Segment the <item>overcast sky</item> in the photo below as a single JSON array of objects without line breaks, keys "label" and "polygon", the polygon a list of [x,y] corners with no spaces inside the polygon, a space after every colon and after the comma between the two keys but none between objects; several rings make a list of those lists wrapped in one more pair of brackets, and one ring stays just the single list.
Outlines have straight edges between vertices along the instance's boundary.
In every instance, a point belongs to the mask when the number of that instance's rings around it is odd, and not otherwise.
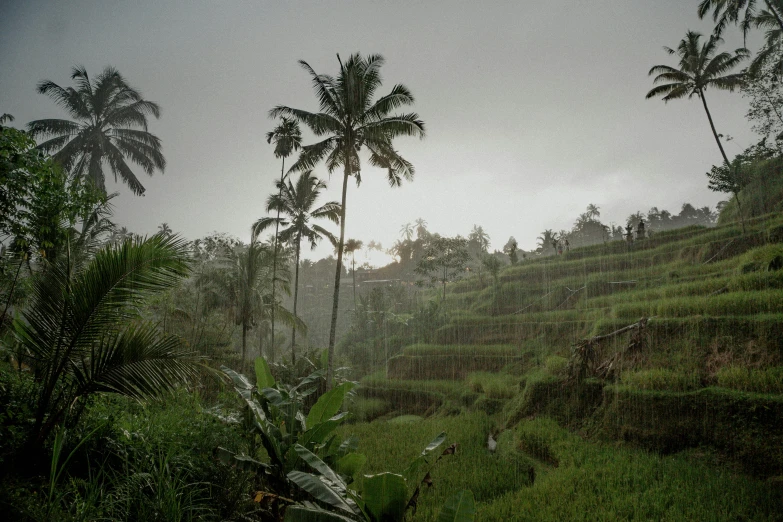
[{"label": "overcast sky", "polygon": [[[400,235],[401,226],[422,216],[431,230],[446,235],[467,234],[476,223],[491,235],[491,247],[500,249],[512,234],[523,248],[532,249],[541,230],[568,228],[590,202],[600,206],[603,221],[622,223],[628,214],[655,206],[677,213],[683,202],[713,206],[727,196],[707,191],[705,172],[722,159],[698,99],[665,103],[643,98],[653,83],[647,72],[653,64],[677,64],[661,47],[674,47],[690,28],[708,35],[712,24],[696,17],[697,0],[617,0],[521,2],[433,1],[191,1],[185,2],[0,0],[0,111],[13,114],[19,127],[34,119],[66,116],[50,99],[36,93],[35,84],[44,78],[69,87],[71,66],[82,64],[95,77],[105,65],[113,65],[146,97],[163,107],[162,119],[150,122],[150,131],[162,139],[168,164],[165,173],[150,178],[135,168],[147,190],[144,197],[135,197],[125,186],[108,183],[109,190],[117,190],[115,221],[138,233],[153,233],[162,221],[191,239],[219,230],[247,239],[251,223],[259,217],[281,167],[263,136],[276,124],[266,116],[275,104],[315,111],[319,108],[307,74],[296,62],[303,58],[318,72],[337,74],[337,55],[381,53],[385,58],[383,94],[396,82],[406,84],[416,97],[415,109],[428,126],[426,139],[399,138],[396,148],[417,167],[415,181],[390,190],[383,171],[365,167],[362,186],[349,185],[346,226],[348,238],[380,241],[387,249]],[[718,131],[735,138],[725,146],[731,156],[755,141],[744,116],[748,104],[739,94],[710,92],[707,97]],[[326,198],[339,200],[341,176],[333,176]],[[314,259],[331,253],[324,245],[309,256]],[[725,50],[740,46],[738,38],[730,38]],[[318,167],[315,174],[327,178],[325,168]],[[314,141],[305,131],[305,144]]]}]

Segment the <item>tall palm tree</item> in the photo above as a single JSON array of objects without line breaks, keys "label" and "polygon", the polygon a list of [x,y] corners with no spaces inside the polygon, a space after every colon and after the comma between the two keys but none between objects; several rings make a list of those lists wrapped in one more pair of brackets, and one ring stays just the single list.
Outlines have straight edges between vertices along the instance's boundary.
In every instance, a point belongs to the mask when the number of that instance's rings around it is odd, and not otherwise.
[{"label": "tall palm tree", "polygon": [[32,137],[47,139],[38,147],[45,152],[54,153],[53,158],[78,177],[87,176],[102,192],[106,192],[105,185],[104,164],[108,164],[117,182],[118,175],[136,195],[142,195],[145,189],[127,163],[126,158],[137,164],[150,176],[158,169],[163,172],[166,162],[162,153],[160,139],[147,131],[147,116],[160,117],[160,108],[156,103],[143,99],[141,93],[130,86],[114,67],[106,67],[93,82],[82,66],[73,68],[71,77],[76,83],[76,87],[64,88],[48,80],[41,81],[37,87],[39,93],[47,95],[68,112],[75,121],[56,119],[34,120],[27,125]]},{"label": "tall palm tree", "polygon": [[[267,217],[257,220],[252,227],[252,234],[255,239],[264,230],[272,226],[285,226],[279,235],[279,240],[293,244],[295,249],[295,274],[293,316],[297,318],[299,266],[302,239],[308,240],[312,250],[316,247],[319,241],[324,237],[328,238],[332,244],[336,244],[336,240],[332,234],[319,225],[309,223],[314,219],[326,219],[339,224],[340,210],[339,202],[331,201],[317,208],[313,208],[322,191],[326,189],[326,184],[314,176],[310,170],[300,175],[295,185],[282,181],[278,182],[279,194],[270,196],[267,203],[267,212],[276,211],[285,215],[285,219]],[[292,327],[291,350],[293,364],[295,361],[296,323]]]},{"label": "tall palm tree", "polygon": [[589,219],[594,219],[600,217],[600,207],[599,207],[594,204],[590,203],[587,207],[586,209],[586,213]]},{"label": "tall palm tree", "polygon": [[701,34],[689,30],[676,49],[664,47],[667,53],[680,56],[679,69],[665,65],[656,65],[649,70],[649,75],[657,74],[653,84],[665,83],[652,88],[646,95],[647,100],[660,95],[665,102],[686,97],[691,98],[695,95],[701,99],[714,136],[726,165],[729,162],[713,122],[704,93],[707,88],[712,87],[722,90],[732,91],[742,85],[743,74],[725,74],[750,55],[746,48],[737,49],[734,54],[726,52],[716,54],[718,46],[723,40],[712,35],[707,42],[700,46]]},{"label": "tall palm tree", "polygon": [[344,248],[344,252],[351,254],[352,258],[352,269],[353,289],[354,307],[354,311],[356,308],[356,289],[355,266],[355,252],[363,247],[363,242],[360,240],[348,239],[345,244]]},{"label": "tall palm tree", "polygon": [[[266,134],[267,143],[275,145],[274,153],[276,157],[281,159],[281,175],[280,179],[278,197],[282,197],[282,192],[286,175],[285,172],[285,159],[293,153],[301,148],[301,131],[297,122],[291,118],[282,117],[279,124],[271,131]],[[280,211],[278,208],[277,215],[277,221],[275,225],[274,247],[273,270],[273,280],[275,280],[277,273],[277,263],[279,243],[278,235],[279,233],[279,225]],[[275,346],[275,318],[274,307],[272,307],[271,314],[271,338],[272,346]],[[275,302],[275,285],[272,285],[272,301]]]},{"label": "tall palm tree", "polygon": [[322,141],[303,147],[301,155],[291,170],[302,171],[310,169],[323,160],[330,173],[339,167],[343,167],[340,231],[328,352],[327,386],[332,387],[333,360],[339,300],[340,279],[343,268],[342,259],[344,247],[346,202],[348,179],[353,175],[360,184],[361,163],[359,153],[363,149],[368,150],[370,165],[387,169],[387,179],[392,187],[401,185],[402,179],[413,180],[414,166],[397,153],[393,146],[393,139],[400,136],[424,136],[424,124],[415,113],[391,114],[396,108],[412,104],[414,100],[411,93],[404,85],[396,84],[390,93],[373,101],[373,96],[381,85],[380,67],[385,62],[380,55],[363,56],[354,53],[345,63],[338,57],[340,71],[336,77],[316,73],[310,65],[303,61],[298,62],[310,74],[321,111],[316,113],[279,105],[269,112],[272,117],[284,116],[293,118],[309,127],[317,137],[326,137]]}]

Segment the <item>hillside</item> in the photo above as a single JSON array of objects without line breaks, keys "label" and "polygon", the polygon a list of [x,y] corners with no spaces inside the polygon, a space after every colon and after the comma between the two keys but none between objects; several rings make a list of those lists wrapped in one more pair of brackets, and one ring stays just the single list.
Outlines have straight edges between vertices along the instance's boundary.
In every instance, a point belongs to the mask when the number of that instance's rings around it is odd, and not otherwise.
[{"label": "hillside", "polygon": [[560,425],[596,441],[621,440],[666,454],[696,447],[715,454],[718,461],[762,478],[783,474],[783,254],[783,215],[773,214],[747,221],[745,234],[735,223],[712,228],[692,227],[659,233],[631,244],[616,242],[575,249],[558,256],[535,259],[502,269],[497,280],[472,278],[451,284],[430,330],[411,328],[393,343],[403,345],[401,352],[389,359],[385,370],[363,379],[363,395],[354,408],[361,419],[390,418],[403,414],[439,416],[480,410],[493,416],[496,432],[518,429],[520,420],[541,416],[553,417]]}]

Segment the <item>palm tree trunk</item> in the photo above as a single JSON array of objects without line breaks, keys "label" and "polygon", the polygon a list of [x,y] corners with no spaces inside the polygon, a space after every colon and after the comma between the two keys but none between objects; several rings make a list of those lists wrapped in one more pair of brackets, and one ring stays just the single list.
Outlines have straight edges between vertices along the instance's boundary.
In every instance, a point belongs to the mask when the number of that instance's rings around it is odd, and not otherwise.
[{"label": "palm tree trunk", "polygon": [[[712,118],[705,99],[703,91],[699,91],[699,95],[702,100],[712,131],[720,150],[727,168],[730,168],[730,163],[725,152],[715,128]],[[735,193],[735,197],[737,201],[738,208],[740,215],[743,234],[745,233],[745,229],[744,218],[740,204],[738,193]]]},{"label": "palm tree trunk", "polygon": [[0,316],[0,331],[2,331],[2,324],[4,324],[6,315],[10,305],[21,268],[24,261],[24,256],[22,256],[19,263],[13,282],[10,289],[8,297],[2,316]]},{"label": "palm tree trunk", "polygon": [[242,368],[244,368],[244,366],[246,359],[246,343],[247,329],[247,325],[245,320],[243,320],[242,323]]},{"label": "palm tree trunk", "polygon": [[[275,343],[275,311],[276,273],[278,250],[278,240],[279,226],[280,210],[278,207],[276,222],[274,244],[273,267],[272,290],[271,326],[271,343],[272,349],[274,349]],[[278,198],[280,198],[282,194],[282,185],[284,182],[284,166],[285,158],[283,156],[281,166],[281,186],[279,190]]]},{"label": "palm tree trunk", "polygon": [[724,160],[727,166],[729,166],[729,161],[723,147],[715,128],[710,112],[707,106],[706,100],[703,91],[699,91],[699,96],[703,103],[704,108],[707,114],[710,125],[714,136]]},{"label": "palm tree trunk", "polygon": [[350,157],[350,148],[345,155],[345,162],[340,215],[340,236],[338,246],[338,253],[333,296],[333,303],[328,351],[327,376],[327,390],[332,389],[334,351],[339,303],[339,295],[342,266],[342,261],[344,244],[345,230],[346,201],[348,180],[351,174]]},{"label": "palm tree trunk", "polygon": [[301,233],[297,238],[295,261],[296,262],[295,275],[294,301],[293,306],[294,323],[292,327],[292,340],[291,344],[292,364],[293,366],[295,363],[295,352],[296,330],[297,310],[298,290],[299,268],[300,247],[301,241]]},{"label": "palm tree trunk", "polygon": [[443,282],[443,292],[442,301],[445,301],[446,293],[446,268],[444,265]]},{"label": "palm tree trunk", "polygon": [[354,308],[354,312],[356,309],[356,291],[355,270],[355,253],[352,252],[352,268],[353,292]]}]

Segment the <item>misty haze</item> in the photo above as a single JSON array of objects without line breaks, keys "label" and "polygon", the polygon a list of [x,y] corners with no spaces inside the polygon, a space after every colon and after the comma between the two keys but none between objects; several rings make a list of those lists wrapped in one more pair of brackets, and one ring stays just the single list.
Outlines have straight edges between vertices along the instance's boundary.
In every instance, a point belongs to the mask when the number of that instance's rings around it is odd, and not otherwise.
[{"label": "misty haze", "polygon": [[783,0],[697,0],[564,2],[278,2],[274,1],[114,2],[0,1],[0,513],[19,521],[253,521],[312,522],[646,520],[783,520]]}]

